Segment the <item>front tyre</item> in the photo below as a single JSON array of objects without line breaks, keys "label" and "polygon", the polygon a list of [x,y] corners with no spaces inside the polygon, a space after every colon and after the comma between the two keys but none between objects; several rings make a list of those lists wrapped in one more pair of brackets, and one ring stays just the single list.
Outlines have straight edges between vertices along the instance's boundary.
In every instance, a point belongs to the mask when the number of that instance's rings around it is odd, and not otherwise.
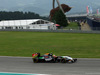
[{"label": "front tyre", "polygon": [[66,59],[61,59],[61,63],[66,63]]}]

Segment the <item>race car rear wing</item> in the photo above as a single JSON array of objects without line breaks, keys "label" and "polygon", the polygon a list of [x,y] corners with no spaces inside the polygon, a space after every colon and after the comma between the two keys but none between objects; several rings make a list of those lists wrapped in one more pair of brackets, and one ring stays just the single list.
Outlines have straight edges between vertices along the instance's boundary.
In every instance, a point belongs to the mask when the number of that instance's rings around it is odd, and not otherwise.
[{"label": "race car rear wing", "polygon": [[40,55],[40,53],[34,53],[36,54],[32,54],[32,58],[39,57]]}]

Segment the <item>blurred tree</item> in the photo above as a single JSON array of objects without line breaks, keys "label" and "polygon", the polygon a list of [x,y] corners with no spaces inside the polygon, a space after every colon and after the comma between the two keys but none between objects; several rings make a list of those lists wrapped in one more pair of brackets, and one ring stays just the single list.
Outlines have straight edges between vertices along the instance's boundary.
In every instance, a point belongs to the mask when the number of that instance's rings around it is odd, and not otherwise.
[{"label": "blurred tree", "polygon": [[13,20],[26,19],[43,19],[48,20],[48,17],[43,17],[38,14],[37,14],[33,12],[27,12],[17,11],[11,12],[13,11],[6,12],[8,11],[0,11],[0,20]]},{"label": "blurred tree", "polygon": [[64,27],[68,26],[68,22],[66,17],[60,9],[58,10],[60,11],[55,12],[54,17],[53,15],[52,22],[53,22],[60,25],[60,27]]}]

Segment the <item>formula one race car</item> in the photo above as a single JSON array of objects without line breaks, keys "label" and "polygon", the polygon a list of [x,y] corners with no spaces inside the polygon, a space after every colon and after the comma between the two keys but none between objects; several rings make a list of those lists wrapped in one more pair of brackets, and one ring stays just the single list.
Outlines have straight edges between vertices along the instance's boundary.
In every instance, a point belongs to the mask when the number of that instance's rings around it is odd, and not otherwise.
[{"label": "formula one race car", "polygon": [[65,63],[73,63],[77,61],[77,59],[73,59],[72,57],[66,56],[55,56],[55,55],[51,53],[47,53],[42,56],[40,56],[40,53],[34,53],[36,54],[32,54],[32,58],[34,63],[43,62],[50,62],[54,63],[58,62]]}]

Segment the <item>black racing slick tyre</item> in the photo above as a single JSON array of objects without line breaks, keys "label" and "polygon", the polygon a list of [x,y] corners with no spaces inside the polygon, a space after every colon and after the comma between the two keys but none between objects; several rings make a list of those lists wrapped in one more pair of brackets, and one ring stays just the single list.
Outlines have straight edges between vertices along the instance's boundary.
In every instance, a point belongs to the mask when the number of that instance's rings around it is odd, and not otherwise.
[{"label": "black racing slick tyre", "polygon": [[38,63],[38,59],[33,59],[34,64],[35,63]]},{"label": "black racing slick tyre", "polygon": [[61,63],[66,63],[66,59],[61,59]]}]

